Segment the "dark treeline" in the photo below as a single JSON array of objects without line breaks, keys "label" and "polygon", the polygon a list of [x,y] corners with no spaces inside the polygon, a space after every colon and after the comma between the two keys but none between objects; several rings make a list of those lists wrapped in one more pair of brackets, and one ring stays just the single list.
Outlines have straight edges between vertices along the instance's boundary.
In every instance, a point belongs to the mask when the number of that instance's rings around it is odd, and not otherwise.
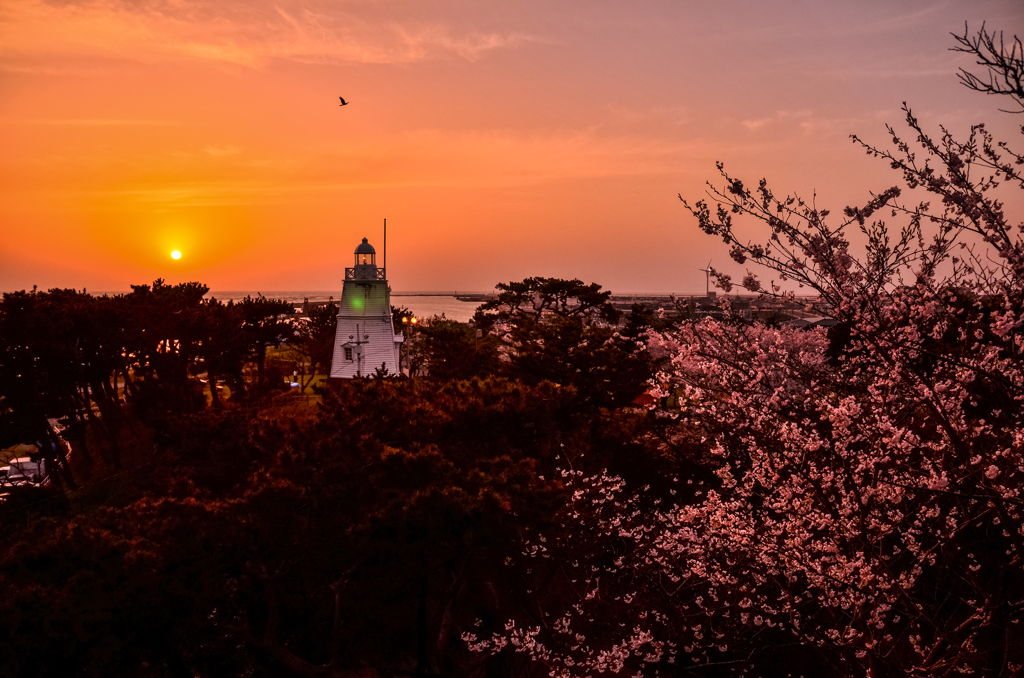
[{"label": "dark treeline", "polygon": [[[61,470],[48,490],[14,489],[1,509],[3,528],[0,675],[333,675],[354,674],[509,675],[509,658],[484,658],[468,650],[460,635],[468,628],[501,630],[507,619],[536,619],[542,596],[561,595],[572,586],[523,553],[525,540],[549,528],[566,495],[555,470],[567,463],[592,470],[610,466],[634,477],[645,473],[635,434],[646,414],[627,407],[653,373],[654,361],[635,339],[644,326],[639,313],[617,333],[621,317],[596,285],[530,278],[480,310],[478,324],[505,328],[507,336],[435,319],[410,338],[410,358],[427,377],[356,380],[323,392],[323,402],[300,417],[257,396],[265,385],[265,347],[288,339],[322,372],[329,364],[336,306],[316,311],[307,324],[290,324],[288,304],[259,298],[228,304],[202,299],[208,288],[198,284],[137,286],[130,295],[97,298],[70,290],[6,294],[0,307],[5,443],[54,437],[48,418],[67,425],[72,458],[56,443],[51,461]],[[207,400],[201,381],[229,383],[232,397]]]},{"label": "dark treeline", "polygon": [[[250,400],[263,394],[268,386],[265,371],[267,346],[279,345],[284,338],[295,338],[287,317],[293,312],[290,303],[251,296],[236,304],[203,298],[209,288],[198,283],[168,285],[159,279],[151,285],[136,285],[129,294],[98,297],[73,290],[34,291],[5,294],[0,319],[0,335],[3,341],[0,362],[0,444],[55,439],[48,418],[62,420],[76,444],[76,452],[86,466],[93,460],[86,429],[102,436],[105,444],[96,449],[103,461],[119,469],[121,431],[129,412],[142,418],[175,412],[196,412],[207,405],[200,374],[212,384],[224,380],[236,400]],[[56,477],[72,487],[76,483],[57,444],[42,446],[53,456],[49,461],[61,471]],[[214,408],[221,405],[216,387],[209,390]]]},{"label": "dark treeline", "polygon": [[[0,510],[6,545],[0,576],[6,594],[0,604],[0,675],[313,675],[467,675],[506,675],[529,660],[473,654],[460,636],[469,628],[501,630],[508,618],[536,619],[545,597],[562,597],[573,586],[525,554],[525,543],[550,528],[567,495],[557,470],[569,462],[580,469],[611,468],[642,481],[658,463],[635,436],[648,415],[629,405],[644,389],[657,363],[636,339],[654,317],[639,308],[626,319],[608,303],[609,292],[574,281],[537,278],[509,285],[468,326],[439,318],[422,323],[409,337],[406,359],[421,377],[354,380],[321,392],[322,402],[301,411],[258,397],[267,387],[266,348],[284,341],[303,355],[311,373],[328,369],[338,308],[317,309],[308,322],[294,323],[288,304],[259,298],[232,305],[203,299],[207,287],[199,284],[136,286],[131,294],[102,298],[67,290],[7,294],[0,305],[4,384],[0,398],[6,444],[54,437],[49,418],[66,425],[71,457],[56,443],[51,454],[61,473],[50,488],[15,488]],[[229,400],[203,389],[219,380],[230,386]]]}]

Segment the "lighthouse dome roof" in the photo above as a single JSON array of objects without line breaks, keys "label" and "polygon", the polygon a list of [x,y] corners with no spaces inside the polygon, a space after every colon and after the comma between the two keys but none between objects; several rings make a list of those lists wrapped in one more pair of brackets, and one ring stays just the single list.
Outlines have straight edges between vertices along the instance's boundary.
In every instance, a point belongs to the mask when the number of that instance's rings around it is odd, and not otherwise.
[{"label": "lighthouse dome roof", "polygon": [[368,239],[364,237],[361,244],[359,244],[355,250],[355,254],[375,254],[375,250],[373,246],[368,243]]}]

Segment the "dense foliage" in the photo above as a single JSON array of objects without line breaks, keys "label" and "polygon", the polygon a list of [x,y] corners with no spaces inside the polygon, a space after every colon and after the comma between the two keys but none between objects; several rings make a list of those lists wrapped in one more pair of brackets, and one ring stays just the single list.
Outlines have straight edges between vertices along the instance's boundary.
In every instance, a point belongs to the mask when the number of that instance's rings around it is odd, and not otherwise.
[{"label": "dense foliage", "polygon": [[[68,487],[9,487],[0,508],[5,548],[0,551],[0,675],[237,675],[459,674],[509,670],[509,659],[481,657],[464,646],[460,633],[478,623],[497,630],[509,615],[533,619],[540,598],[561,595],[559,584],[522,553],[529,537],[550,528],[566,492],[555,471],[560,459],[573,459],[585,469],[611,467],[635,474],[637,412],[584,409],[573,372],[526,379],[500,361],[497,342],[464,325],[437,319],[418,328],[415,343],[427,377],[358,379],[321,392],[318,401],[258,399],[268,371],[267,348],[287,338],[287,355],[298,355],[315,374],[329,365],[337,306],[313,309],[305,321],[288,319],[288,305],[259,298],[228,305],[204,299],[205,285],[168,286],[159,281],[115,298],[61,290],[6,295],[0,307],[0,328],[8,351],[3,367],[14,375],[2,391],[8,441],[32,440],[56,418],[69,424],[70,453],[60,466]],[[220,379],[231,388],[227,400],[208,387]],[[649,372],[635,376],[631,391],[641,391]]]},{"label": "dense foliage", "polygon": [[[293,334],[288,319],[294,310],[288,302],[248,297],[237,304],[203,298],[209,288],[196,282],[168,285],[159,279],[152,285],[135,285],[131,294],[97,297],[73,290],[34,291],[5,294],[0,305],[0,424],[0,445],[54,438],[48,419],[59,419],[68,427],[82,457],[91,459],[85,431],[88,425],[104,434],[110,464],[118,468],[121,429],[127,410],[144,419],[169,413],[196,411],[206,406],[199,375],[204,373],[211,384],[224,379],[239,400],[258,396],[268,388],[264,373],[266,348]],[[209,392],[215,406],[220,405],[216,388]],[[62,476],[73,482],[64,462]],[[254,373],[247,380],[245,372],[251,364]],[[53,444],[54,455],[64,448]]]},{"label": "dense foliage", "polygon": [[270,411],[236,407],[174,417],[163,452],[87,494],[74,495],[69,508],[50,516],[7,509],[4,526],[6,547],[0,560],[1,675],[65,676],[147,673],[253,675],[353,675],[363,673],[465,674],[475,668],[508,663],[472,654],[459,638],[480,619],[496,630],[509,615],[533,618],[540,597],[558,594],[523,553],[527,539],[549,529],[566,492],[555,471],[560,459],[594,457],[593,466],[625,467],[634,445],[619,432],[631,430],[628,420],[597,422],[576,414],[574,392],[551,384],[532,386],[504,379],[438,382],[384,379],[353,381],[325,394],[315,421],[295,426]]},{"label": "dense foliage", "polygon": [[574,385],[580,395],[580,407],[612,407],[626,405],[643,392],[644,382],[652,372],[655,364],[644,344],[619,328],[622,315],[609,301],[611,291],[603,291],[597,283],[587,285],[578,280],[565,280],[549,278],[529,278],[523,281],[497,285],[498,295],[480,307],[474,317],[474,325],[497,341],[507,372],[532,382],[545,380]]}]

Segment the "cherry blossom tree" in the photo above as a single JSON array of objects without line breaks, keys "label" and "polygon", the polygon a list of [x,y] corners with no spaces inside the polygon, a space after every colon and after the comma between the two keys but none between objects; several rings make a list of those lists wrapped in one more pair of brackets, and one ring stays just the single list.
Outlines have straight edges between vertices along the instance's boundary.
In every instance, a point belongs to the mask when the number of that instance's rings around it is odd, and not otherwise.
[{"label": "cherry blossom tree", "polygon": [[[753,190],[719,166],[723,183],[689,208],[704,232],[723,238],[737,263],[773,273],[768,285],[748,270],[742,286],[769,295],[792,297],[794,282],[819,295],[846,332],[763,327],[707,318],[651,335],[652,349],[671,355],[671,363],[655,381],[663,396],[673,396],[679,407],[651,413],[674,420],[666,444],[704,465],[706,477],[675,477],[672,489],[660,496],[608,475],[584,476],[567,469],[562,476],[575,493],[566,510],[566,530],[537,545],[546,557],[569,559],[584,536],[602,544],[606,557],[574,565],[581,586],[578,598],[544,623],[464,636],[475,650],[524,652],[545,665],[552,676],[694,672],[765,672],[787,654],[795,666],[840,676],[1024,675],[1024,330],[1024,225],[1008,216],[1005,202],[1024,187],[1024,157],[977,124],[963,142],[944,129],[933,136],[905,106],[909,141],[890,127],[891,148],[853,140],[898,171],[903,182],[836,216],[797,195],[777,196],[763,180]],[[762,242],[746,241],[735,226],[742,220],[762,222],[766,236]],[[858,229],[867,245],[861,254],[850,242]],[[715,272],[719,286],[730,289],[730,276]],[[998,49],[992,41],[968,42],[982,49]]]}]

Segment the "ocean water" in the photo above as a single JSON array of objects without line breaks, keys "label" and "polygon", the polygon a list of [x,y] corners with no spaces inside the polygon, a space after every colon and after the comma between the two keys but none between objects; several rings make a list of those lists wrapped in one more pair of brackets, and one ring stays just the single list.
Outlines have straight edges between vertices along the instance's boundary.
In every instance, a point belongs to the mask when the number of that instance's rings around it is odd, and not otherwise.
[{"label": "ocean water", "polygon": [[[448,319],[467,323],[479,306],[479,302],[461,302],[452,294],[408,293],[394,292],[391,296],[392,307],[406,307],[418,318],[425,319],[443,315]],[[340,290],[331,292],[319,291],[269,291],[265,292],[227,291],[213,290],[206,297],[214,297],[224,302],[233,301],[240,301],[247,296],[261,294],[266,298],[281,299],[299,304],[306,300],[313,302],[339,301],[341,295]]]},{"label": "ocean water", "polygon": [[392,307],[405,307],[412,311],[417,318],[426,319],[443,315],[448,319],[467,323],[482,302],[463,302],[452,296],[411,296],[391,295],[391,301]]}]

